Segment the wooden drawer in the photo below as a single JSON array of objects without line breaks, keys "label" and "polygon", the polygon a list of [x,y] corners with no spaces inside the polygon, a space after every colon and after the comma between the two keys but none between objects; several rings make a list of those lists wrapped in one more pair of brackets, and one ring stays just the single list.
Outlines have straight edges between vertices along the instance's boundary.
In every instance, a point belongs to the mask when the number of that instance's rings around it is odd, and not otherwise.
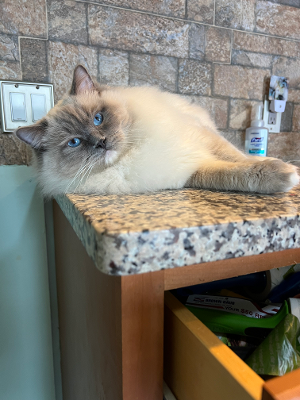
[{"label": "wooden drawer", "polygon": [[164,379],[178,400],[269,400],[273,399],[284,400],[300,399],[300,383],[300,369],[293,372],[283,377],[273,379],[265,383],[262,379],[222,342],[200,321],[168,291],[165,295],[165,335],[164,346],[165,350],[164,373]]}]

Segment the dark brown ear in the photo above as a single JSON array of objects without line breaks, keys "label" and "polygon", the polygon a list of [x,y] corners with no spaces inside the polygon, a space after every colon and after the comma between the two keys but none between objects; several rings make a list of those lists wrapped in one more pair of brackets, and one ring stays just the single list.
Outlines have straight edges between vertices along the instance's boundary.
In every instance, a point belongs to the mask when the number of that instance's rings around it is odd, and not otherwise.
[{"label": "dark brown ear", "polygon": [[70,92],[70,95],[77,95],[84,92],[94,90],[95,88],[93,81],[86,69],[81,65],[78,65],[75,69],[74,71],[73,80]]},{"label": "dark brown ear", "polygon": [[34,125],[32,125],[18,128],[15,132],[16,136],[21,140],[32,147],[33,148],[39,150],[44,150],[43,142],[43,138],[47,124],[46,120],[39,123]]}]

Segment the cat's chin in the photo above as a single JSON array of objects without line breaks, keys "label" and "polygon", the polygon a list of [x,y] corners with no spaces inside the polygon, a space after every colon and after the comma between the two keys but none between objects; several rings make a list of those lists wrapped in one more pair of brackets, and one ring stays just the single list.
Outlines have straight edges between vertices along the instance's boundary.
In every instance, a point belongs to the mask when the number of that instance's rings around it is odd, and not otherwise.
[{"label": "cat's chin", "polygon": [[107,150],[104,158],[105,160],[105,165],[108,166],[112,165],[117,159],[118,158],[118,154],[117,151],[113,150]]}]

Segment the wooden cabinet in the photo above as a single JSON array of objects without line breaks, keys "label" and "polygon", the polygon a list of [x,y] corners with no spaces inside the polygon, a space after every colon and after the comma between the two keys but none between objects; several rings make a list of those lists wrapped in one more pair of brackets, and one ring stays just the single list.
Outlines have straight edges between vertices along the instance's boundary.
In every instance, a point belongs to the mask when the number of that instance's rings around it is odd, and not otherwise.
[{"label": "wooden cabinet", "polygon": [[[97,228],[98,220],[89,227],[90,213],[87,222],[78,211],[72,211],[77,219],[73,224],[76,228],[76,234],[56,202],[54,208],[56,260],[59,312],[63,400],[163,400],[163,355],[165,347],[165,380],[179,400],[252,400],[293,400],[298,397],[275,397],[272,393],[278,391],[278,387],[272,386],[271,381],[266,384],[223,344],[194,316],[167,293],[166,298],[164,341],[164,293],[172,289],[289,265],[300,261],[300,247],[276,252],[209,262],[187,266],[138,274],[115,276],[105,274],[100,271],[87,253],[101,257],[106,248],[99,239],[108,232],[98,232],[99,238],[92,242],[93,235],[88,236],[84,233],[88,226],[91,231]],[[282,383],[280,391],[283,396],[289,396],[289,390],[296,392],[293,375],[287,374],[293,378]],[[84,237],[87,244],[83,246],[77,236]]]}]

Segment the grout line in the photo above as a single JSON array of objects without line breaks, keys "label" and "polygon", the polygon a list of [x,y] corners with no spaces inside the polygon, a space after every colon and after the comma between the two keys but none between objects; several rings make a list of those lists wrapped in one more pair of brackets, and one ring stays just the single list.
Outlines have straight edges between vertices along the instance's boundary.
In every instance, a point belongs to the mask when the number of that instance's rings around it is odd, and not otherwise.
[{"label": "grout line", "polygon": [[89,28],[89,24],[88,11],[89,13],[88,8],[88,3],[85,4],[86,19],[86,23],[87,39],[87,44],[90,45],[90,41]]},{"label": "grout line", "polygon": [[176,74],[175,89],[176,93],[179,93],[179,60],[177,57],[177,65]]},{"label": "grout line", "polygon": [[[97,3],[92,1],[76,0],[70,0],[80,3],[88,4],[92,4],[103,7],[117,9],[135,13],[148,15],[150,16],[154,16],[162,18],[184,22],[188,24],[192,23],[200,25],[208,26],[212,26],[212,24],[205,23],[197,21],[182,18],[178,17],[165,15],[152,12],[132,9],[119,6],[109,5],[101,3]],[[263,33],[256,32],[243,30],[229,27],[217,26],[220,28],[252,35],[267,37],[284,40],[293,42],[300,43],[300,39],[292,38],[288,38],[280,36]]]},{"label": "grout line", "polygon": [[48,18],[48,9],[47,0],[45,0],[45,4],[46,16],[46,33],[47,39],[45,40],[49,40],[49,25],[48,21],[49,23]]},{"label": "grout line", "polygon": [[48,39],[46,38],[34,37],[19,35],[18,38],[30,39],[35,40],[42,40],[47,41]]},{"label": "grout line", "polygon": [[211,93],[210,95],[213,99],[215,96],[215,83],[214,79],[215,75],[215,66],[216,65],[212,64],[211,71]]},{"label": "grout line", "polygon": [[232,58],[233,44],[233,32],[231,32],[231,36],[230,47],[230,64],[232,64]]},{"label": "grout line", "polygon": [[214,7],[213,22],[214,27],[215,26],[216,12],[216,0],[214,0]]},{"label": "grout line", "polygon": [[128,85],[131,86],[131,74],[132,58],[132,53],[130,52],[128,52]]},{"label": "grout line", "polygon": [[130,63],[130,54],[128,51],[127,53],[128,69],[128,76],[127,85],[130,86],[130,72],[131,68]]},{"label": "grout line", "polygon": [[230,127],[230,123],[231,109],[231,99],[229,96],[227,104],[227,125],[226,129],[228,130],[229,129],[233,129]]},{"label": "grout line", "polygon": [[46,18],[46,34],[47,36],[45,48],[46,56],[46,66],[47,82],[50,82],[50,78],[49,61],[48,53],[49,49],[49,29],[48,12],[48,7],[47,0],[45,0]]},{"label": "grout line", "polygon": [[21,76],[21,81],[23,81],[23,77],[22,64],[21,50],[21,46],[20,43],[21,36],[18,36],[18,41],[19,57],[20,66]]},{"label": "grout line", "polygon": [[45,48],[46,62],[46,68],[47,82],[50,83],[51,83],[50,80],[49,62],[49,56],[48,58],[49,52],[49,42],[48,40],[45,44]]},{"label": "grout line", "polygon": [[100,82],[101,85],[100,72],[100,67],[101,69],[100,60],[100,50],[98,47],[97,52],[97,81]]},{"label": "grout line", "polygon": [[291,102],[290,101],[291,107],[291,127],[290,131],[292,132],[293,126],[294,124],[293,123],[294,117],[294,113],[295,103]]},{"label": "grout line", "polygon": [[257,0],[255,0],[255,2],[254,7],[255,5],[254,12],[254,27],[253,31],[254,29],[256,32],[257,26],[257,17],[256,19],[257,13]]}]

